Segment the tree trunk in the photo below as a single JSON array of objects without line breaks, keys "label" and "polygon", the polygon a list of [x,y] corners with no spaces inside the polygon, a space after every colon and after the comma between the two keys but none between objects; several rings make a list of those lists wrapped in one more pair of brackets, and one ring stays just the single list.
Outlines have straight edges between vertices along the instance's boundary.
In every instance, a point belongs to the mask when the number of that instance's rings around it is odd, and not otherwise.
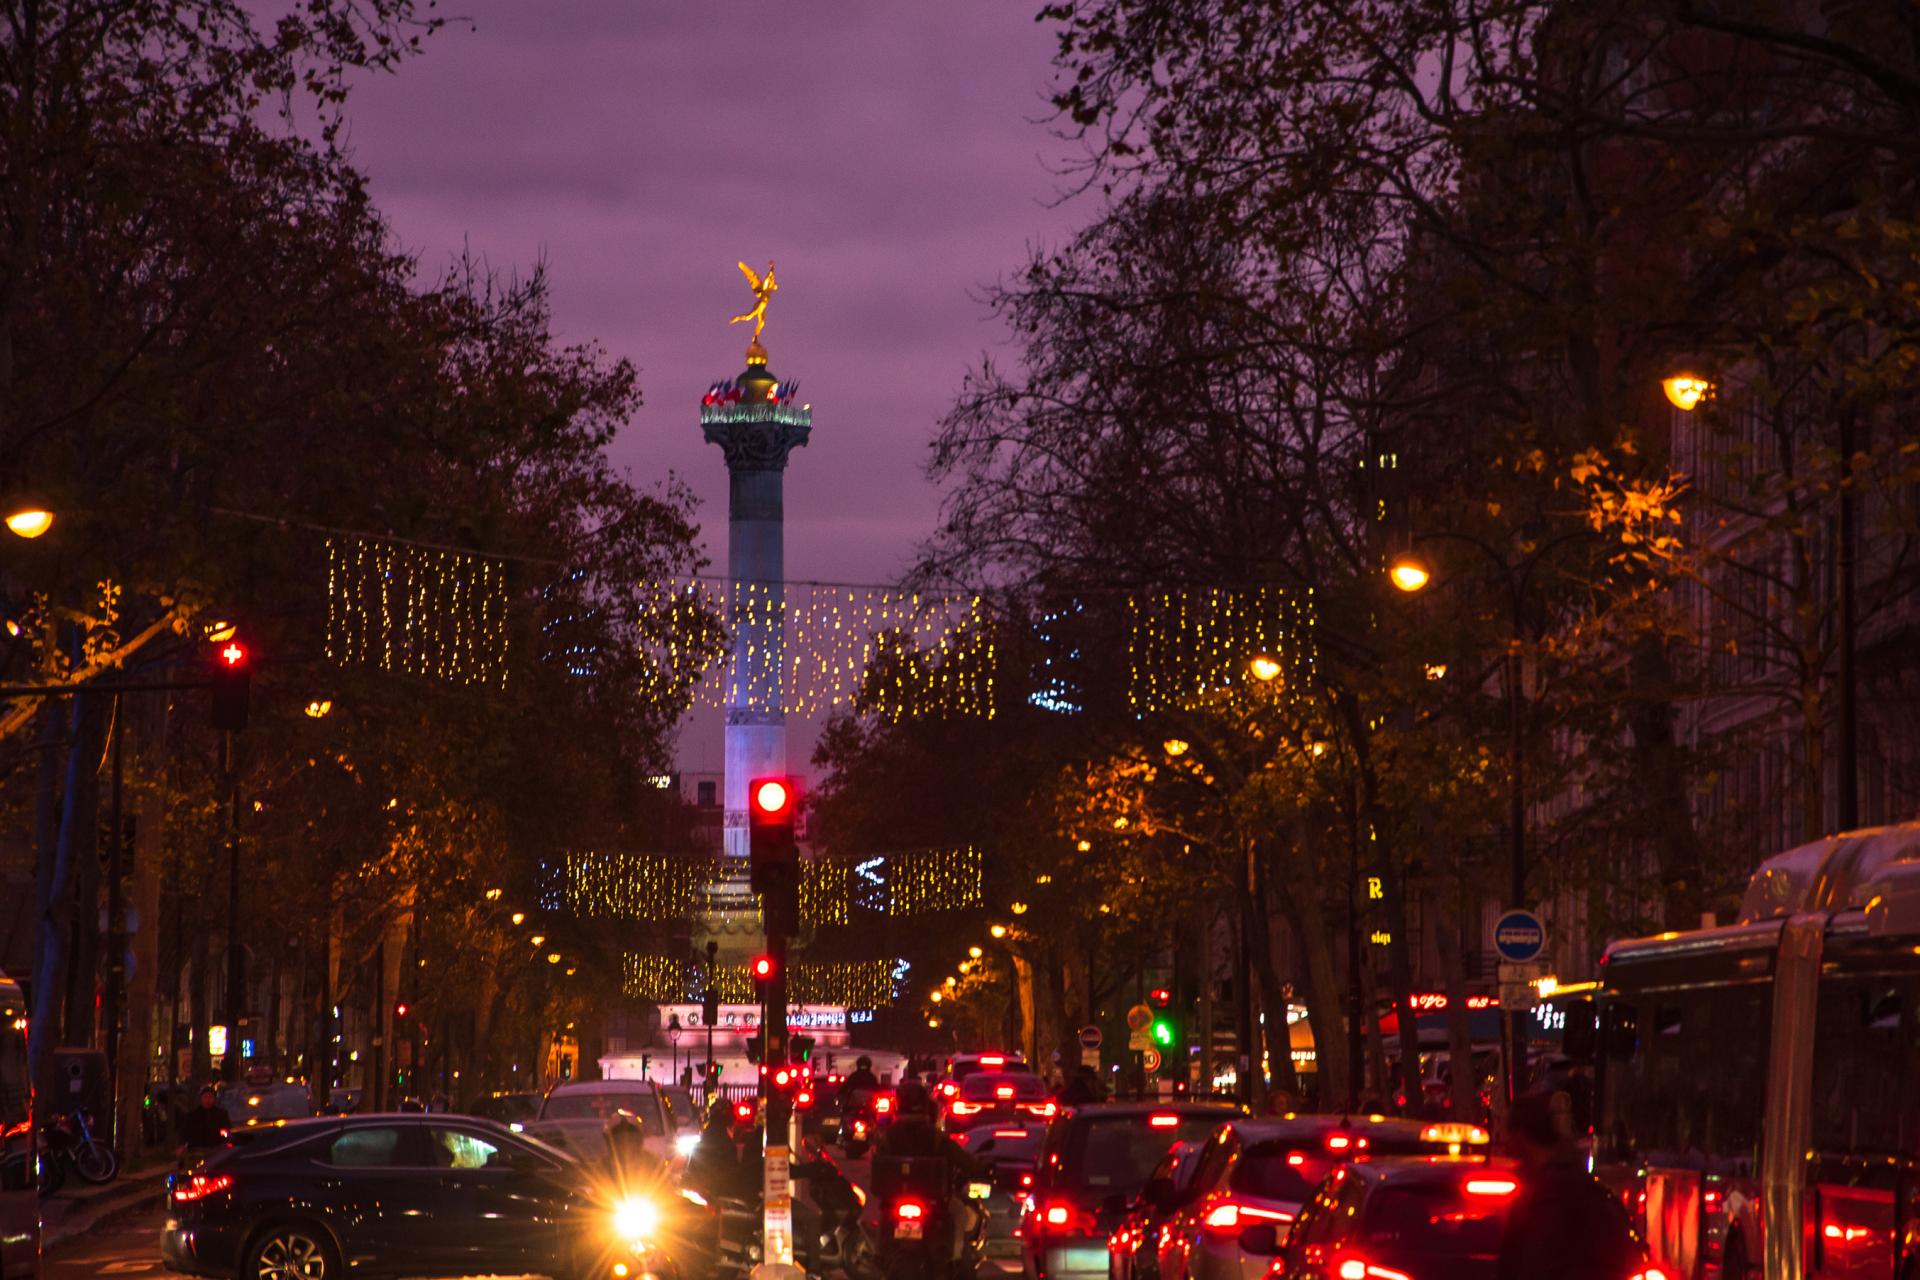
[{"label": "tree trunk", "polygon": [[1015,976],[1019,1023],[1018,1043],[1029,1064],[1039,1064],[1039,1046],[1036,1034],[1036,1017],[1033,964],[1028,957],[1016,950],[1010,954]]},{"label": "tree trunk", "polygon": [[1436,912],[1437,939],[1447,1000],[1447,1020],[1449,1043],[1450,1094],[1453,1117],[1458,1120],[1478,1120],[1479,1099],[1476,1075],[1473,1069],[1472,1037],[1466,985],[1463,940],[1475,916],[1469,909],[1474,900],[1463,876],[1457,902],[1457,914]]},{"label": "tree trunk", "polygon": [[1298,947],[1307,987],[1307,1017],[1314,1039],[1316,1104],[1319,1110],[1332,1110],[1336,1099],[1344,1099],[1348,1083],[1350,1066],[1343,1010],[1345,1002],[1334,964],[1331,935],[1321,912],[1301,908],[1299,897],[1287,895],[1288,916]]},{"label": "tree trunk", "polygon": [[[104,708],[100,696],[82,692],[70,697],[69,736],[58,813],[50,844],[40,847],[36,872],[38,924],[30,1038],[30,1072],[50,1107],[58,1107],[66,1093],[55,1090],[52,1049],[77,1028],[62,1026],[63,1015],[72,1014],[67,997],[69,951],[77,923],[74,917],[75,860],[82,856],[94,858],[96,806],[89,797],[97,779]],[[43,766],[40,804],[45,805],[47,774]],[[37,827],[45,834],[44,810],[37,809]],[[89,1001],[82,1022],[90,1021],[91,1005]],[[89,917],[84,926],[91,931],[95,922]]]},{"label": "tree trunk", "polygon": [[[1288,1111],[1296,1108],[1301,1091],[1291,1055],[1291,1041],[1286,994],[1275,962],[1270,911],[1271,860],[1256,841],[1250,849],[1252,891],[1247,897],[1248,951],[1258,980],[1257,1029],[1262,1033],[1255,1038],[1253,1063],[1260,1094],[1269,1089],[1285,1092]],[[1262,1052],[1270,1066],[1271,1084],[1260,1069]],[[1264,1095],[1261,1110],[1266,1111]]]},{"label": "tree trunk", "polygon": [[209,990],[209,931],[203,920],[193,931],[190,959],[188,963],[188,992],[191,1045],[190,1056],[192,1086],[196,1088],[212,1080],[212,1069],[209,1030],[210,1025]]},{"label": "tree trunk", "polygon": [[1368,1064],[1366,1097],[1363,1101],[1363,1109],[1369,1112],[1383,1110],[1393,1089],[1378,1020],[1374,1012],[1378,1007],[1377,987],[1372,964],[1363,962],[1361,969],[1362,1000],[1365,1031],[1365,1042]]}]

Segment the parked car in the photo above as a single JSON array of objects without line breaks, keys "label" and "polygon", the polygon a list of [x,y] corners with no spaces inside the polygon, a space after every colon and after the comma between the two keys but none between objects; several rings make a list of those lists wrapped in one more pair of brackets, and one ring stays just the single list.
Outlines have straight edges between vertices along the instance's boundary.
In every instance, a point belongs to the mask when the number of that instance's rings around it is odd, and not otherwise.
[{"label": "parked car", "polygon": [[1050,1128],[1020,1230],[1028,1280],[1105,1280],[1108,1266],[1107,1240],[1168,1150],[1177,1142],[1201,1142],[1223,1124],[1243,1114],[1238,1107],[1223,1103],[1192,1102],[1165,1104],[1092,1104],[1064,1110]]},{"label": "parked car", "polygon": [[250,1127],[279,1120],[288,1120],[307,1117],[313,1114],[311,1095],[307,1086],[295,1083],[271,1082],[257,1085],[237,1084],[225,1086],[219,1093],[219,1103],[226,1111],[232,1126],[236,1128]]},{"label": "parked car", "polygon": [[1434,1125],[1394,1118],[1321,1115],[1282,1119],[1240,1119],[1219,1129],[1201,1154],[1190,1200],[1171,1221],[1158,1257],[1160,1280],[1262,1280],[1271,1259],[1243,1249],[1239,1237],[1248,1226],[1271,1222],[1284,1234],[1322,1179],[1355,1159],[1399,1155],[1445,1155],[1469,1146],[1482,1151],[1486,1132],[1468,1126]]},{"label": "parked car", "polygon": [[1195,1198],[1194,1178],[1205,1143],[1175,1143],[1155,1169],[1108,1240],[1110,1280],[1159,1280],[1159,1247],[1172,1219]]},{"label": "parked car", "polygon": [[1047,1086],[1039,1076],[1024,1072],[982,1072],[973,1072],[958,1085],[956,1093],[946,1101],[941,1114],[941,1128],[949,1134],[962,1134],[976,1127],[1012,1123],[1028,1118],[1050,1120],[1058,1111],[1058,1104],[1049,1097]]},{"label": "parked car", "polygon": [[497,1092],[476,1099],[467,1113],[510,1125],[522,1125],[538,1115],[542,1095],[528,1092]]},{"label": "parked car", "polygon": [[683,1159],[690,1156],[697,1145],[703,1128],[704,1112],[690,1088],[678,1085],[666,1085],[659,1088],[666,1102],[676,1156]]},{"label": "parked car", "polygon": [[644,1150],[662,1161],[671,1163],[674,1157],[675,1130],[661,1086],[648,1081],[628,1080],[568,1081],[554,1086],[543,1098],[537,1117],[523,1124],[524,1132],[591,1164],[607,1158],[606,1128],[619,1112],[630,1116],[641,1126]]},{"label": "parked car", "polygon": [[530,1273],[575,1278],[615,1274],[635,1254],[669,1274],[705,1267],[701,1244],[710,1228],[703,1209],[664,1189],[610,1204],[593,1171],[565,1154],[485,1119],[441,1114],[408,1113],[308,1119],[238,1131],[229,1145],[167,1181],[169,1216],[160,1247],[167,1268],[196,1275],[265,1280],[334,1280],[349,1274],[429,1276]]},{"label": "parked car", "polygon": [[1446,1159],[1367,1159],[1336,1170],[1306,1203],[1289,1234],[1257,1228],[1242,1233],[1250,1254],[1270,1264],[1275,1280],[1348,1280],[1353,1276],[1383,1280],[1495,1280],[1500,1244],[1520,1177],[1508,1164]]}]

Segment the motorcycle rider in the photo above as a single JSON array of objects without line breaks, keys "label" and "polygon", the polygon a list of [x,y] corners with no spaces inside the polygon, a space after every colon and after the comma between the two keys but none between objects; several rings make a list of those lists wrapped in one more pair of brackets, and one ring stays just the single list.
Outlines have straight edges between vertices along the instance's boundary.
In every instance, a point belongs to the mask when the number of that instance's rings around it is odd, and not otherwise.
[{"label": "motorcycle rider", "polygon": [[200,1091],[198,1107],[184,1114],[179,1130],[181,1141],[176,1154],[184,1161],[191,1153],[220,1147],[225,1145],[232,1123],[228,1112],[218,1104],[218,1094],[213,1084],[205,1084]]},{"label": "motorcycle rider", "polygon": [[947,1164],[952,1220],[957,1227],[956,1242],[972,1234],[978,1222],[978,1211],[964,1193],[966,1183],[990,1181],[993,1168],[941,1134],[935,1123],[931,1097],[925,1086],[910,1077],[897,1087],[895,1117],[879,1147],[880,1153],[898,1157],[939,1159]]},{"label": "motorcycle rider", "polygon": [[865,1100],[856,1096],[863,1093],[869,1095],[879,1092],[880,1082],[873,1071],[871,1058],[862,1054],[857,1060],[855,1070],[846,1077],[839,1090],[839,1100],[844,1114],[851,1100],[856,1106]]}]

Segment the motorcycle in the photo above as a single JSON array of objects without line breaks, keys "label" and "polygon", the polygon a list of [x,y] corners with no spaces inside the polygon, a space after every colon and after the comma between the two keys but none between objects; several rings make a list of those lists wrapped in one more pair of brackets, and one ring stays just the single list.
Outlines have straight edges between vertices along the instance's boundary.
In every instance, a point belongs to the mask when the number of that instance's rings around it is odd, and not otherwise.
[{"label": "motorcycle", "polygon": [[69,1170],[83,1182],[99,1185],[112,1181],[118,1172],[117,1158],[109,1145],[94,1134],[91,1114],[77,1107],[74,1111],[54,1116],[41,1130],[39,1146],[39,1186],[41,1195],[49,1195],[61,1187]]},{"label": "motorcycle", "polygon": [[978,1205],[992,1192],[988,1182],[966,1184],[964,1207],[956,1202],[951,1163],[938,1157],[879,1157],[874,1161],[874,1186],[881,1203],[881,1225],[875,1256],[887,1280],[973,1280],[984,1257],[986,1214]]},{"label": "motorcycle", "polygon": [[[803,1147],[803,1157],[792,1164],[789,1173],[796,1190],[805,1189],[808,1201],[794,1204],[794,1261],[811,1276],[841,1275],[846,1280],[884,1280],[871,1239],[861,1221],[864,1195],[824,1153],[817,1139],[809,1138]],[[764,1224],[761,1199],[703,1195],[700,1199],[714,1216],[716,1229],[715,1273],[724,1280],[740,1280],[762,1261]]]}]

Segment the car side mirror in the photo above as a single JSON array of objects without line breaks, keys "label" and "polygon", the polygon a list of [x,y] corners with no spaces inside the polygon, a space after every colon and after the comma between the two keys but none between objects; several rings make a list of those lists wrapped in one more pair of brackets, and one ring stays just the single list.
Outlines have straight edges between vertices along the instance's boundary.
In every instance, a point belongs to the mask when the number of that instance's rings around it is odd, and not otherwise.
[{"label": "car side mirror", "polygon": [[1250,1255],[1271,1257],[1280,1254],[1282,1247],[1277,1227],[1271,1223],[1262,1223],[1247,1227],[1240,1232],[1238,1239],[1240,1250]]}]

